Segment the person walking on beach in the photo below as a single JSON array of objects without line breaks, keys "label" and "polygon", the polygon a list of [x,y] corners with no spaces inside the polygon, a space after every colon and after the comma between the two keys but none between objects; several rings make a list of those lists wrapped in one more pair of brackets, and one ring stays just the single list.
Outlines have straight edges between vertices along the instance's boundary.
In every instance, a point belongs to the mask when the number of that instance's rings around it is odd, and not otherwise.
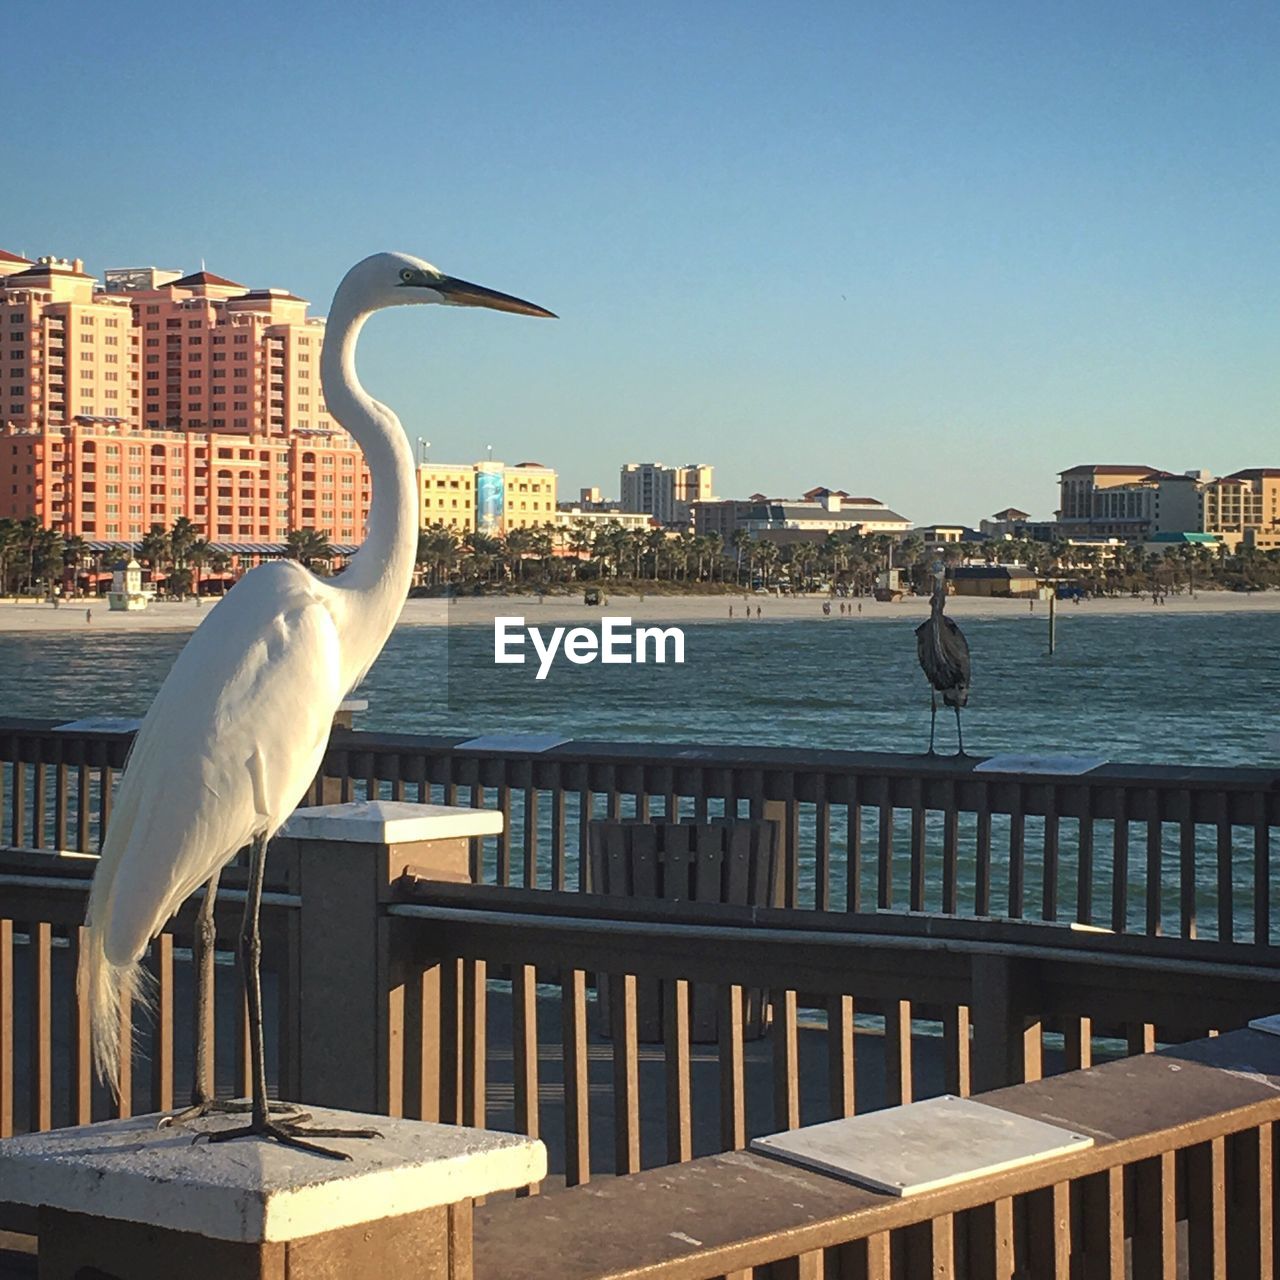
[{"label": "person walking on beach", "polygon": [[734,609],[732,604],[729,604],[728,609],[728,615],[731,620],[734,615]]},{"label": "person walking on beach", "polygon": [[86,609],[86,624],[91,624],[92,618],[92,609]]},{"label": "person walking on beach", "polygon": [[756,609],[756,616],[758,620],[761,616],[762,612],[762,607],[757,604]]}]

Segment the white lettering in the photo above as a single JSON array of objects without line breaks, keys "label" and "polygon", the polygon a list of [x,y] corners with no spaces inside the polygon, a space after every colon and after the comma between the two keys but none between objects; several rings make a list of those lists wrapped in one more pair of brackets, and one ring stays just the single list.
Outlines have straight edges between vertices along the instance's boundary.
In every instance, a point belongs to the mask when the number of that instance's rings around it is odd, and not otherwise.
[{"label": "white lettering", "polygon": [[599,639],[593,631],[585,627],[576,627],[567,634],[564,643],[565,655],[573,662],[580,665],[589,663],[595,659],[599,646]]},{"label": "white lettering", "polygon": [[511,652],[511,645],[523,647],[524,641],[524,617],[500,616],[494,618],[494,664],[522,664],[526,661],[524,654]]},{"label": "white lettering", "polygon": [[606,617],[602,619],[601,636],[601,662],[608,664],[629,664],[633,661],[630,650],[631,637],[628,633],[631,625],[631,617]]},{"label": "white lettering", "polygon": [[526,664],[525,641],[531,642],[537,658],[536,680],[545,680],[560,653],[577,666],[598,661],[612,665],[654,662],[660,664],[685,662],[685,637],[681,627],[633,627],[631,617],[601,617],[599,632],[585,626],[574,627],[556,626],[547,634],[540,628],[527,626],[523,616],[499,616],[494,619],[494,664]]},{"label": "white lettering", "polygon": [[660,664],[667,663],[666,646],[668,639],[672,641],[674,657],[670,660],[677,664],[684,664],[684,634],[682,629],[678,627],[661,628],[655,627],[640,627],[635,631],[636,663],[643,663],[647,662],[645,646],[647,641],[652,640],[654,648],[654,661]]},{"label": "white lettering", "polygon": [[544,645],[540,629],[531,626],[528,630],[539,659],[539,668],[536,679],[544,680],[565,633],[565,627],[557,627],[553,630],[549,647]]}]

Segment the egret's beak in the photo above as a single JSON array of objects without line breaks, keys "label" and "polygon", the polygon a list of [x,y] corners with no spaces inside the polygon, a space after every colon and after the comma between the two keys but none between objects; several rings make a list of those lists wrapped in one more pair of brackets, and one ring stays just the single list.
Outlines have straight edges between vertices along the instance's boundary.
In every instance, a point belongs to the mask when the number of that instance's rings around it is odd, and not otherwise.
[{"label": "egret's beak", "polygon": [[462,280],[445,276],[431,282],[431,287],[441,294],[445,302],[452,305],[482,307],[523,315],[548,318],[557,318],[555,314],[541,307],[513,296]]}]

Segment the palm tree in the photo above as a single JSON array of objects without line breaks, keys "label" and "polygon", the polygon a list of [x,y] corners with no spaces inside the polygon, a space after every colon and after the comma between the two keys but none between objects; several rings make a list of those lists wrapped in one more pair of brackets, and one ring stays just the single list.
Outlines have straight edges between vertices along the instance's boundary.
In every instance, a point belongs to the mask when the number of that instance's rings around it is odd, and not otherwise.
[{"label": "palm tree", "polygon": [[286,554],[288,558],[299,561],[314,572],[317,562],[327,563],[333,559],[334,552],[325,533],[311,528],[303,528],[288,531],[286,541],[287,547]]},{"label": "palm tree", "polygon": [[743,558],[744,550],[748,548],[751,542],[751,536],[748,530],[744,528],[737,528],[730,535],[730,545],[734,550],[736,559],[735,576],[737,583],[741,585]]}]

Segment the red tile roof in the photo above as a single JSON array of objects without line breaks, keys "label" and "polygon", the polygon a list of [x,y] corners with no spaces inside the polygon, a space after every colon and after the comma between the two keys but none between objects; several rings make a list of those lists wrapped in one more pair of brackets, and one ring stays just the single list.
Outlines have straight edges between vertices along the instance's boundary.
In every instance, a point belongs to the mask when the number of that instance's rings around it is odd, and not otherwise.
[{"label": "red tile roof", "polygon": [[1088,474],[1110,474],[1140,472],[1153,473],[1157,470],[1149,466],[1139,465],[1090,464],[1076,466],[1059,473],[1059,475]]},{"label": "red tile roof", "polygon": [[15,254],[0,249],[0,261],[7,262],[26,263],[30,263],[30,260]]},{"label": "red tile roof", "polygon": [[1252,480],[1280,478],[1280,468],[1253,468],[1238,471],[1224,478],[1234,480]]},{"label": "red tile roof", "polygon": [[202,285],[209,285],[242,289],[246,289],[246,286],[204,270],[190,274],[175,281],[169,282],[172,287],[190,287]]}]

